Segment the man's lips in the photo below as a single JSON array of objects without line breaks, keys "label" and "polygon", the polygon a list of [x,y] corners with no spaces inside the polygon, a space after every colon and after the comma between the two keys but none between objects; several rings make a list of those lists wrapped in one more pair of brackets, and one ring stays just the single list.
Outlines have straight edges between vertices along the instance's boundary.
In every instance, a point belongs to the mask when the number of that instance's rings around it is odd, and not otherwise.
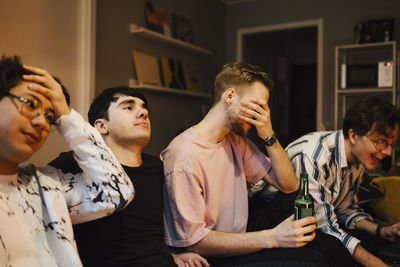
[{"label": "man's lips", "polygon": [[371,154],[370,158],[371,158],[372,163],[375,165],[379,164],[380,160],[384,157],[375,154]]},{"label": "man's lips", "polygon": [[24,132],[23,133],[28,140],[32,143],[36,143],[39,142],[40,138],[40,136],[36,134],[32,133]]},{"label": "man's lips", "polygon": [[149,127],[149,124],[146,122],[138,122],[140,123],[136,123],[133,125],[138,126]]}]

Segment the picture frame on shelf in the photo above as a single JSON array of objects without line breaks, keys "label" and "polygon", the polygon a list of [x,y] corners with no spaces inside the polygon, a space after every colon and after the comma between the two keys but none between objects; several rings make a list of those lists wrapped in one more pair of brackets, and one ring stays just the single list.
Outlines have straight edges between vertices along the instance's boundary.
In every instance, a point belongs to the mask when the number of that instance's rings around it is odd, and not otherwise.
[{"label": "picture frame on shelf", "polygon": [[146,27],[149,29],[159,33],[164,34],[167,36],[171,36],[171,32],[170,27],[168,23],[168,18],[167,13],[165,9],[160,7],[149,1],[148,0],[145,4],[145,13]]},{"label": "picture frame on shelf", "polygon": [[164,87],[172,88],[177,89],[183,90],[187,90],[187,86],[186,83],[184,70],[183,63],[179,60],[163,56],[161,57],[160,58],[160,63],[161,75],[163,83],[162,83]]},{"label": "picture frame on shelf", "polygon": [[134,65],[134,69],[136,74],[136,79],[138,83],[145,84],[156,85],[160,86],[162,85],[160,77],[160,72],[159,68],[158,57],[156,56],[144,53],[134,50],[132,52]]},{"label": "picture frame on shelf", "polygon": [[172,14],[172,30],[173,38],[192,44],[194,44],[194,40],[193,36],[192,27],[190,20],[180,15],[173,13]]}]

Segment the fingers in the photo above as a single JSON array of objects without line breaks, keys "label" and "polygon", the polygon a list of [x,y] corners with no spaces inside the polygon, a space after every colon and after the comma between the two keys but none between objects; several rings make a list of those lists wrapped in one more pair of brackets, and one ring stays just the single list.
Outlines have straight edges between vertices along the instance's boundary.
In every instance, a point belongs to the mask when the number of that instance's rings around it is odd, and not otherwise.
[{"label": "fingers", "polygon": [[269,112],[269,108],[266,104],[265,106],[265,101],[258,99],[254,99],[250,100],[242,100],[240,103],[240,109],[242,113],[248,115],[249,118],[255,118],[257,119],[262,117],[263,116],[267,116]]},{"label": "fingers", "polygon": [[38,68],[30,66],[24,65],[24,68],[29,71],[35,73],[33,74],[29,74],[23,75],[24,80],[33,82],[39,84],[40,84],[50,89],[52,89],[51,87],[55,85],[56,82],[58,84],[49,73],[45,70]]},{"label": "fingers", "polygon": [[306,217],[296,221],[297,224],[301,225],[301,227],[307,225],[312,224],[316,224],[317,220],[316,222],[316,217],[312,216],[307,216],[309,217]]},{"label": "fingers", "polygon": [[209,267],[210,265],[206,259],[200,256],[199,257],[198,259],[197,259],[200,264],[199,266],[202,267]]},{"label": "fingers", "polygon": [[46,70],[31,66],[25,65],[23,65],[23,68],[27,70],[37,74],[43,76],[49,73]]},{"label": "fingers", "polygon": [[314,231],[312,234],[308,235],[306,235],[298,239],[297,243],[297,247],[302,247],[306,245],[310,242],[315,239],[316,234]]},{"label": "fingers", "polygon": [[28,85],[28,89],[39,93],[43,95],[47,98],[50,99],[52,95],[51,96],[52,92],[49,89],[37,83],[33,83]]},{"label": "fingers", "polygon": [[35,74],[23,75],[24,80],[32,83],[28,83],[28,89],[43,95],[45,97],[50,101],[57,116],[58,117],[65,114],[69,114],[70,110],[67,104],[61,85],[45,70],[38,68],[24,65],[24,68]]}]

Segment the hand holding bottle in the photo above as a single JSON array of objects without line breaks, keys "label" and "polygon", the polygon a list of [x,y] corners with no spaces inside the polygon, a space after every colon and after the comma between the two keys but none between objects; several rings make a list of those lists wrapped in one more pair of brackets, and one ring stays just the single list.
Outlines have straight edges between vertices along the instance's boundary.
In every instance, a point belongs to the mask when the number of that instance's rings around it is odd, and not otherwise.
[{"label": "hand holding bottle", "polygon": [[294,221],[292,216],[290,216],[273,229],[275,238],[276,246],[274,247],[280,247],[293,248],[305,246],[315,238],[316,221],[316,217],[308,217]]}]

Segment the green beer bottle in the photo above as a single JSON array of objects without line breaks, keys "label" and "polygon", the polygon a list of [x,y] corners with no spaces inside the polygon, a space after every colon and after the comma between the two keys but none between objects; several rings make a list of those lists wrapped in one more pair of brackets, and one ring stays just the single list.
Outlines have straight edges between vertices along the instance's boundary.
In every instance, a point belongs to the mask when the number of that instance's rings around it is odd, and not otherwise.
[{"label": "green beer bottle", "polygon": [[300,176],[300,184],[299,193],[295,200],[294,205],[294,216],[295,220],[298,220],[304,218],[304,217],[313,216],[313,201],[311,197],[308,192],[308,177],[307,173],[302,173]]}]

